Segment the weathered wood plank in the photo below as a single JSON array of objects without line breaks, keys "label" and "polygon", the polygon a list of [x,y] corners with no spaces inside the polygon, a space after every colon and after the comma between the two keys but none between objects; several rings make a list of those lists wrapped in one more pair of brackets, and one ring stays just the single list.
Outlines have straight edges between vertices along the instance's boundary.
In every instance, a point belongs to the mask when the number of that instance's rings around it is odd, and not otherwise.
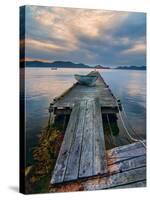
[{"label": "weathered wood plank", "polygon": [[122,189],[125,188],[123,189],[128,188],[133,188],[142,187],[146,187],[146,180],[142,180],[144,181],[140,181],[133,183],[127,184],[115,187],[112,188],[115,189]]},{"label": "weathered wood plank", "polygon": [[56,183],[63,182],[64,177],[67,164],[68,158],[70,151],[71,145],[74,138],[74,132],[75,128],[78,118],[79,108],[79,104],[77,103],[74,107],[71,114],[67,128],[65,134],[63,142],[61,146],[61,147],[56,163],[51,180],[51,183]]},{"label": "weathered wood plank", "polygon": [[128,159],[136,158],[142,156],[146,156],[145,151],[145,150],[142,146],[141,148],[137,148],[139,149],[135,151],[135,152],[134,154],[134,150],[132,150],[129,152],[131,153],[125,156],[123,152],[119,154],[120,153],[117,153],[113,156],[108,156],[106,151],[107,159],[107,164],[110,165],[121,162],[125,160],[130,160]]},{"label": "weathered wood plank", "polygon": [[123,162],[125,160],[129,160],[133,158],[137,158],[141,156],[146,156],[145,151],[146,150],[142,147],[140,148],[136,149],[138,150],[133,150],[127,153],[128,152],[123,153],[123,152],[120,154],[116,154],[115,156],[111,157],[108,156],[107,159],[107,164],[110,165],[114,165],[112,164]]},{"label": "weathered wood plank", "polygon": [[82,149],[80,162],[79,173],[79,177],[85,177],[92,176],[93,174],[93,101],[87,101],[87,107],[85,115],[84,130],[83,134]]},{"label": "weathered wood plank", "polygon": [[109,156],[111,155],[107,154],[108,161],[108,165],[110,165],[114,163],[121,162],[124,160],[129,160],[131,158],[140,157],[138,156],[146,155],[146,152],[144,147],[140,147],[142,148],[138,148],[128,151],[129,150],[125,151],[118,152],[115,154],[112,155],[114,156]]},{"label": "weathered wood plank", "polygon": [[[123,152],[128,151],[129,151],[142,147],[144,147],[142,143],[140,142],[136,142],[131,144],[130,144],[118,147],[113,148],[113,149],[107,151],[107,153],[109,156],[113,156],[114,154]],[[142,141],[145,143],[145,140]]]},{"label": "weathered wood plank", "polygon": [[117,163],[112,164],[114,165],[109,165],[108,168],[109,174],[124,172],[125,171],[138,168],[146,166],[146,157],[147,156],[143,155],[142,156],[134,158],[128,159],[130,160],[125,160],[121,162]]},{"label": "weathered wood plank", "polygon": [[99,174],[103,174],[107,172],[107,163],[105,151],[105,144],[101,109],[98,98],[97,100],[92,100],[82,101],[76,105],[72,112],[65,135],[64,139],[56,164],[51,182],[52,183],[57,183],[74,180],[82,177],[87,177]]},{"label": "weathered wood plank", "polygon": [[93,119],[94,126],[93,130],[94,136],[94,155],[93,171],[93,175],[99,174],[103,174],[107,172],[107,161],[106,156],[104,134],[102,118],[101,107],[97,98],[94,102],[93,109],[94,114]]},{"label": "weathered wood plank", "polygon": [[78,178],[78,174],[80,161],[80,157],[82,146],[82,142],[84,127],[84,123],[86,110],[87,102],[85,101],[81,101],[79,111],[79,116],[78,123],[76,127],[75,133],[75,137],[72,144],[68,160],[66,171],[64,179],[64,181],[69,181],[74,180]]},{"label": "weathered wood plank", "polygon": [[94,179],[90,181],[83,183],[83,186],[85,190],[96,190],[112,188],[117,186],[121,186],[123,185],[132,183],[140,181],[146,180],[146,168],[144,167],[140,167],[142,168],[139,168],[123,172],[124,173],[119,173],[106,177],[100,178],[99,180],[95,181]]}]

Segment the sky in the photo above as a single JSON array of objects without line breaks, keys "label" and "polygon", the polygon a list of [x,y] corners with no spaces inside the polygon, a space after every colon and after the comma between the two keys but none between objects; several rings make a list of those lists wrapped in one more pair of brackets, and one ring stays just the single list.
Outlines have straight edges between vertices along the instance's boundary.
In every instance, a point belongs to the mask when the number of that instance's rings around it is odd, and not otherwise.
[{"label": "sky", "polygon": [[99,64],[103,66],[109,66],[114,67],[122,65],[138,65],[136,66],[146,65],[146,15],[145,13],[113,11],[68,8],[48,7],[36,6],[26,6],[25,25],[25,36],[21,37],[22,42],[25,38],[25,60],[36,60],[48,62],[58,61],[71,61],[75,63],[82,63],[94,66]]}]

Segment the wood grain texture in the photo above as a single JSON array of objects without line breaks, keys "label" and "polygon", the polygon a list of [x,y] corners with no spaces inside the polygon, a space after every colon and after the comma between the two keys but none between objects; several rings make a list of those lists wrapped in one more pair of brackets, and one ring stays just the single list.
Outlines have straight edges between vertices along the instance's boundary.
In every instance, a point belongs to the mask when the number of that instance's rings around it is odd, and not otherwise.
[{"label": "wood grain texture", "polygon": [[95,175],[99,174],[103,174],[107,172],[107,164],[105,143],[104,134],[102,118],[101,107],[100,103],[98,99],[96,99],[93,105],[93,112],[94,126],[93,131],[94,145],[93,143],[94,148],[94,152],[93,159],[94,157],[93,170],[93,174]]},{"label": "wood grain texture", "polygon": [[101,107],[97,98],[93,100],[84,100],[77,103],[73,109],[64,138],[56,164],[53,174],[52,178],[51,183],[58,183],[75,180],[82,178],[93,176],[100,174],[103,174],[107,172],[107,165],[105,145],[102,118]]},{"label": "wood grain texture", "polygon": [[133,183],[127,184],[126,184],[119,186],[113,187],[113,189],[121,189],[125,188],[123,189],[128,188],[133,188],[142,187],[146,187],[146,180],[141,180],[143,181],[138,181]]},{"label": "wood grain texture", "polygon": [[142,145],[142,144],[138,142],[139,143],[134,143],[134,146],[133,144],[127,145],[122,146],[122,150],[120,146],[118,149],[118,147],[111,150],[108,150],[107,153],[107,158],[109,158],[108,161],[108,165],[110,165],[116,163],[121,162],[125,160],[129,160],[129,159],[138,157],[143,156],[147,155],[146,154],[146,150]]},{"label": "wood grain texture", "polygon": [[[123,152],[124,153],[126,151],[133,151],[131,150],[135,151],[133,150],[143,147],[144,148],[143,144],[140,142],[136,142],[129,145],[126,145],[118,147],[112,149],[107,151],[107,154],[110,156],[112,156],[118,153],[122,153]],[[145,143],[145,140],[142,141]],[[146,149],[145,150],[146,152]]]},{"label": "wood grain texture", "polygon": [[79,177],[85,177],[92,176],[93,170],[93,131],[94,127],[93,120],[93,101],[87,101],[87,105],[85,117],[84,129],[83,134],[82,149],[80,162],[79,173]]},{"label": "wood grain texture", "polygon": [[142,168],[138,168],[127,171],[120,173],[119,173],[105,177],[104,177],[100,179],[96,182],[92,181],[84,184],[84,189],[87,190],[92,190],[107,189],[119,186],[121,186],[137,182],[145,181],[146,179],[146,168],[144,167],[140,167]]},{"label": "wood grain texture", "polygon": [[65,134],[64,139],[62,143],[61,147],[56,163],[51,180],[51,183],[58,183],[63,181],[64,179],[65,172],[68,160],[69,155],[72,142],[74,139],[74,132],[78,118],[79,110],[79,104],[77,103],[74,107],[70,117],[69,121]]},{"label": "wood grain texture", "polygon": [[80,104],[80,108],[79,115],[78,124],[76,125],[75,136],[74,141],[73,139],[72,146],[70,152],[66,169],[65,178],[64,176],[64,181],[73,180],[77,179],[78,177],[78,173],[80,161],[80,157],[82,148],[82,142],[84,127],[85,116],[87,103],[86,101],[82,101]]},{"label": "wood grain texture", "polygon": [[144,155],[141,156],[136,158],[130,158],[132,159],[122,161],[118,163],[114,163],[114,164],[108,166],[108,168],[109,174],[118,173],[119,173],[133,169],[139,168],[141,167],[145,167],[146,165],[146,156]]}]

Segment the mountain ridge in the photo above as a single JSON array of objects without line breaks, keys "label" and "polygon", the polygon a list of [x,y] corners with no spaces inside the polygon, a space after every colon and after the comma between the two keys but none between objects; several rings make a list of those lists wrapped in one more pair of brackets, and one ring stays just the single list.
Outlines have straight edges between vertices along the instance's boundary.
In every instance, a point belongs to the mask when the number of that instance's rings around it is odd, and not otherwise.
[{"label": "mountain ridge", "polygon": [[74,63],[70,61],[62,61],[46,62],[38,61],[34,60],[36,61],[26,61],[21,62],[21,67],[32,67],[39,68],[43,67],[52,68],[87,68],[96,69],[94,68],[99,69],[114,69],[118,70],[116,69],[125,70],[146,70],[146,66],[120,66],[112,68],[108,67],[105,67],[101,65],[91,66],[86,64],[80,63]]},{"label": "mountain ridge", "polygon": [[146,70],[146,66],[119,66],[114,69],[128,70]]},{"label": "mountain ridge", "polygon": [[95,69],[93,68],[102,69],[109,69],[109,67],[104,67],[100,65],[92,66],[86,64],[80,63],[74,63],[70,61],[56,61],[49,63],[51,62],[46,62],[38,61],[34,60],[36,61],[29,61],[21,62],[21,66],[23,66],[25,62],[25,67],[38,67],[36,68],[41,67],[56,68],[90,68]]}]

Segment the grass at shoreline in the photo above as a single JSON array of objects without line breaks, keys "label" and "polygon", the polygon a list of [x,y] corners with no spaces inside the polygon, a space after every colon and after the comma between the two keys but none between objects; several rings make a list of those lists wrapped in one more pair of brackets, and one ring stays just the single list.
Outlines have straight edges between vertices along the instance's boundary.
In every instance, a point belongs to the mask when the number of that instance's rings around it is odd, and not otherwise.
[{"label": "grass at shoreline", "polygon": [[44,193],[49,192],[49,185],[53,169],[58,155],[61,144],[62,143],[64,134],[61,128],[52,126],[52,128],[48,127],[44,130],[43,131],[39,138],[38,145],[34,148],[32,153],[34,162],[35,163],[31,166],[26,167],[26,178],[25,182],[26,193],[30,194],[37,193]]}]

